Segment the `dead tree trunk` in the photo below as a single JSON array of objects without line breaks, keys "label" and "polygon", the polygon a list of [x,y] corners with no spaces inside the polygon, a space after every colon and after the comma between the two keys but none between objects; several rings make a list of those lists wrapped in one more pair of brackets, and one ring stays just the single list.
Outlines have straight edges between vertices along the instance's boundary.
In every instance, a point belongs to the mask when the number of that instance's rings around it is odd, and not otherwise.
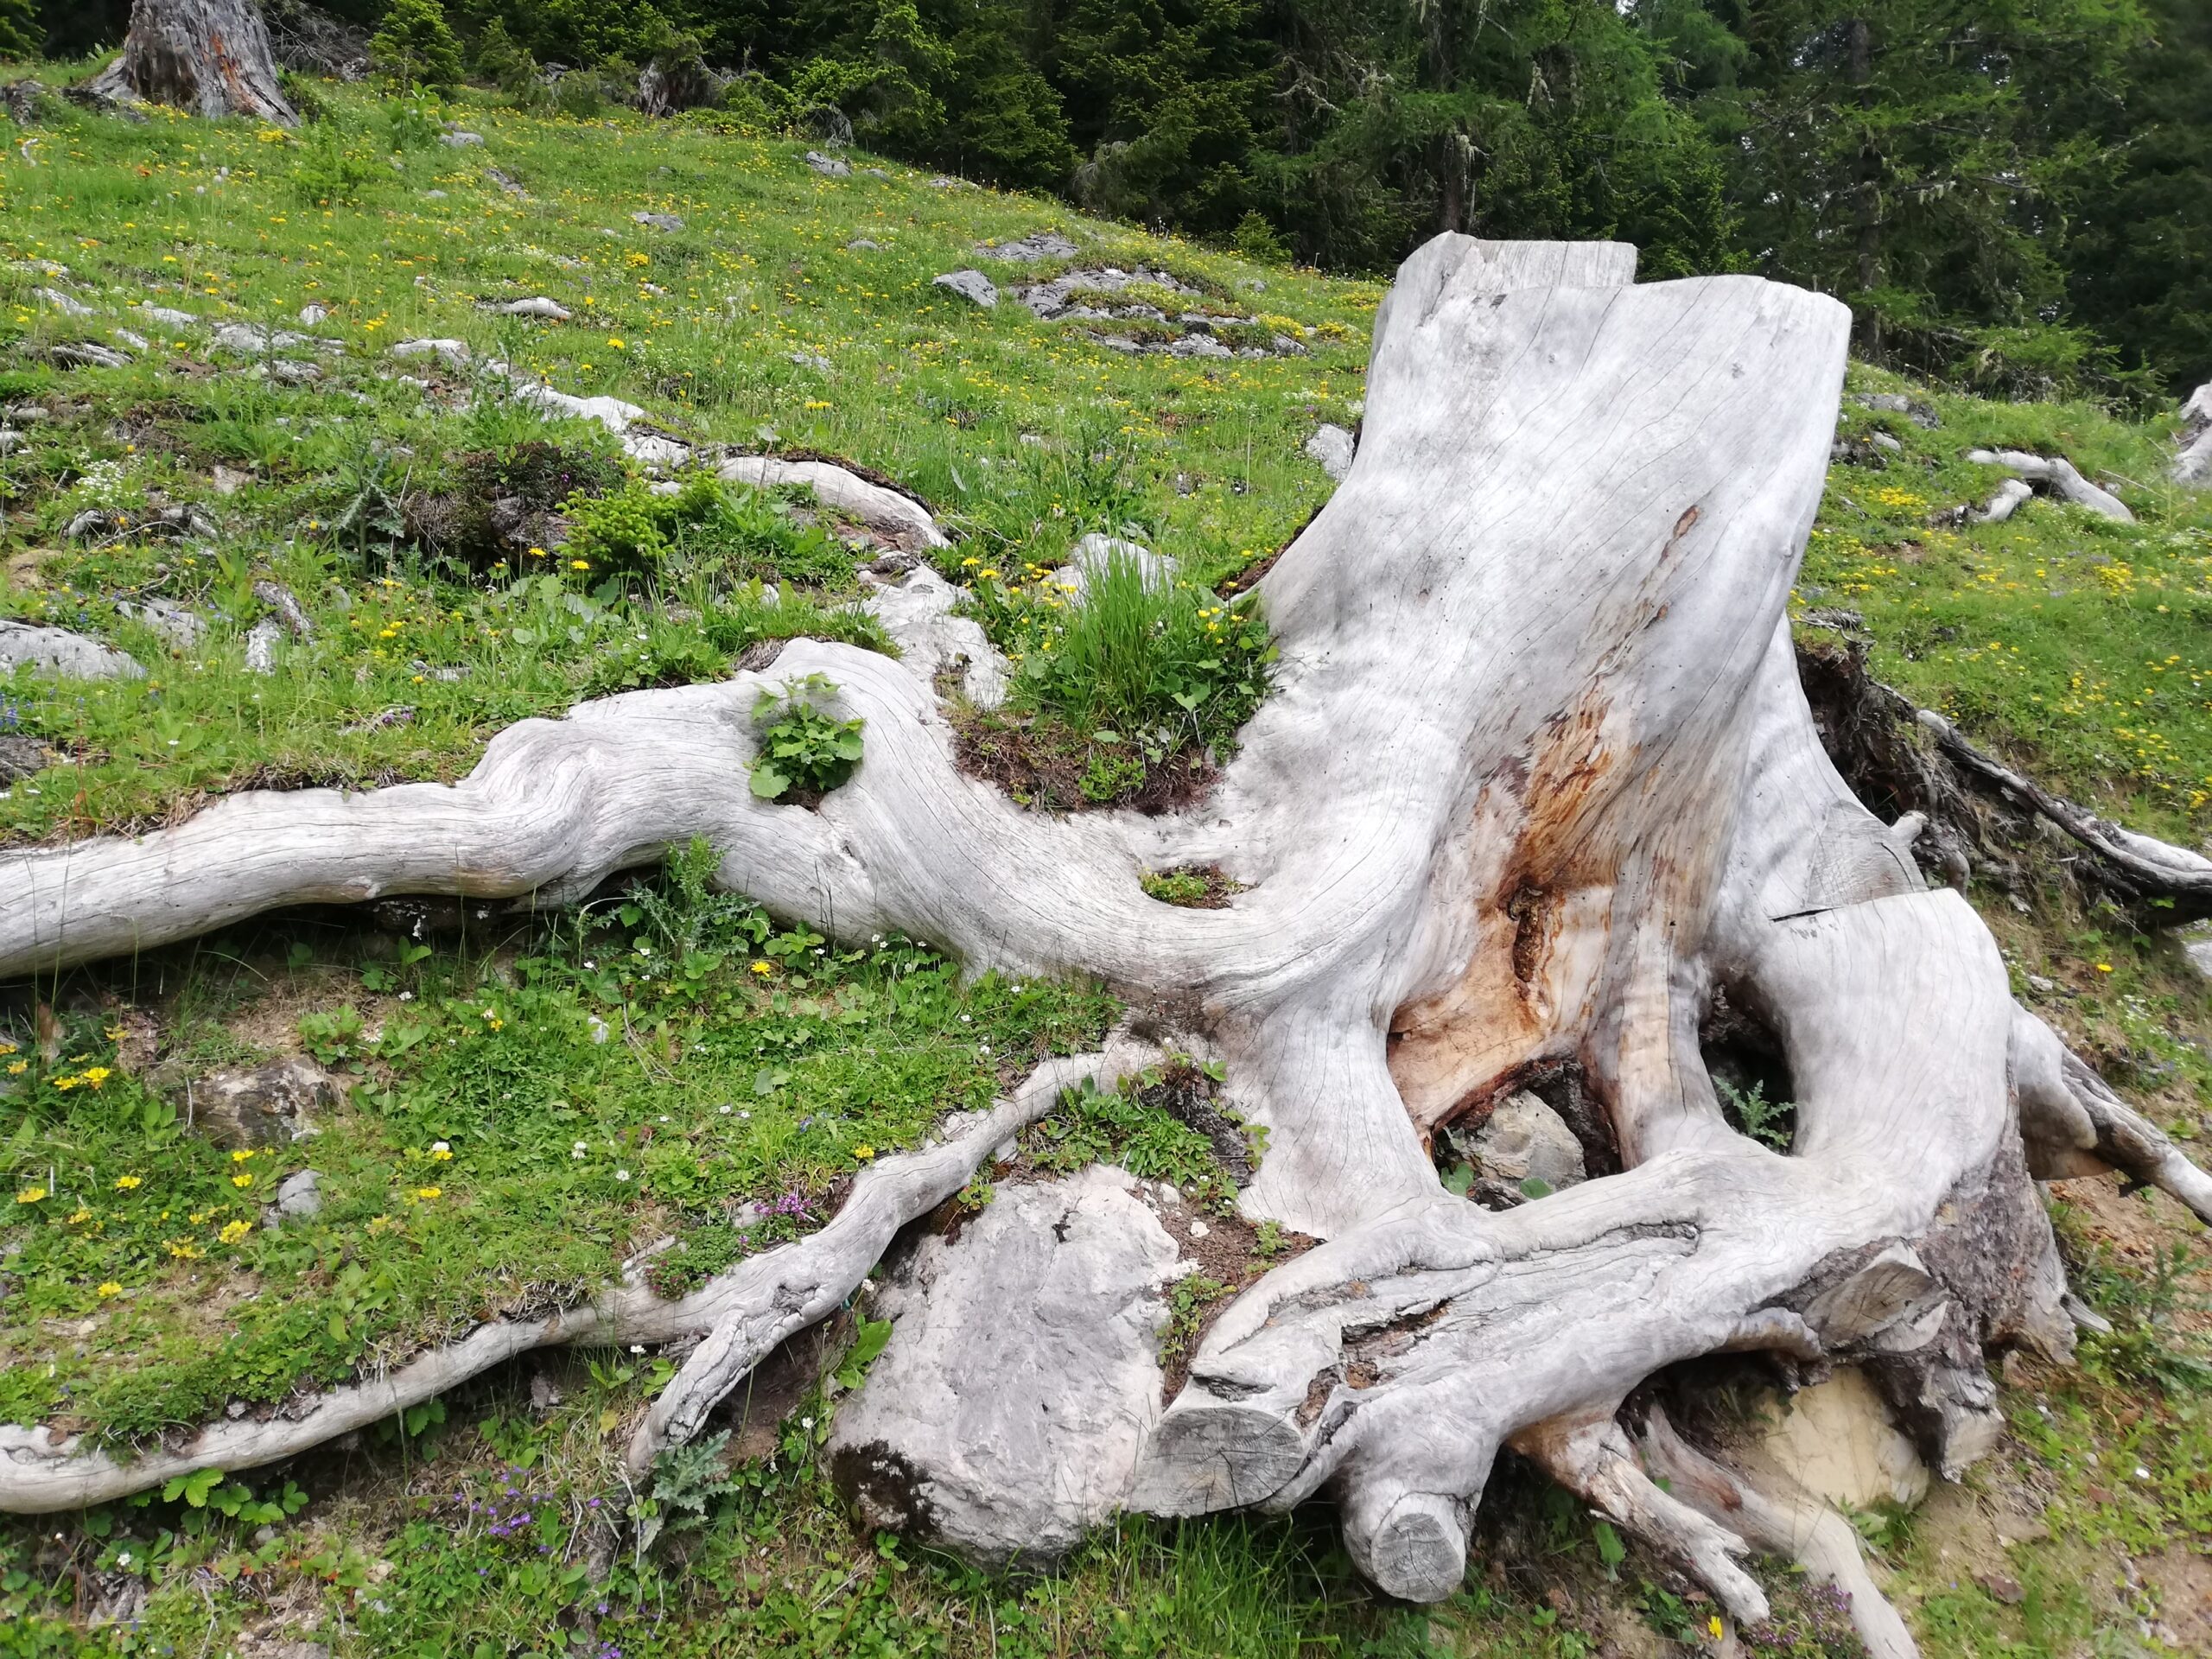
[{"label": "dead tree trunk", "polygon": [[180,107],[211,119],[241,114],[286,127],[297,125],[298,117],[281,90],[269,35],[255,0],[134,0],[122,56],[78,90],[92,102],[126,105],[137,100]]},{"label": "dead tree trunk", "polygon": [[[894,928],[943,944],[976,969],[1090,974],[1196,1027],[1228,1065],[1230,1097],[1268,1135],[1245,1210],[1326,1242],[1261,1280],[1211,1329],[1137,1471],[1131,1503],[1168,1515],[1334,1496],[1357,1562],[1391,1593],[1433,1599],[1460,1582],[1471,1516],[1499,1448],[1512,1445],[1626,1527],[1679,1556],[1741,1618],[1764,1611],[1738,1530],[1660,1487],[1616,1414],[1655,1370],[1721,1350],[1865,1362],[1946,1472],[1971,1463],[1999,1433],[1988,1347],[2069,1348],[2063,1275],[2033,1176],[2102,1160],[2212,1213],[2212,1185],[2012,1001],[1996,946],[1958,893],[1927,886],[1911,855],[1916,820],[1883,824],[1854,799],[1823,753],[1794,664],[1784,606],[1823,485],[1850,322],[1836,301],[1744,276],[1631,286],[1634,250],[1618,245],[1493,244],[1443,234],[1408,259],[1376,321],[1363,444],[1339,491],[1260,585],[1281,652],[1278,682],[1211,800],[1174,818],[1039,817],[962,772],[932,675],[941,655],[793,641],[769,675],[611,698],[504,733],[463,784],[233,798],[170,831],[0,856],[0,972],[25,972],[186,938],[276,905],[416,892],[559,898],[702,836],[721,851],[721,879],[785,915],[849,938]],[[804,1309],[864,1274],[885,1227],[961,1173],[929,1153],[884,1177],[894,1202],[675,1316],[627,1308],[625,1328],[714,1328],[639,1429],[633,1460],[685,1435]],[[1578,1064],[1625,1169],[1499,1215],[1446,1192],[1427,1150],[1432,1132],[1560,1062]],[[175,1466],[288,1456],[353,1421],[351,1408],[293,1425],[215,1426],[181,1452],[125,1465],[33,1429],[0,1431],[0,1509],[60,1508],[140,1488]],[[765,682],[820,672],[866,726],[865,762],[814,811],[749,793],[750,708]],[[1798,1128],[1786,1156],[1730,1128],[1700,1052],[1700,1025],[1720,997],[1764,1024],[1787,1065]],[[569,1339],[569,1314],[536,1332],[479,1332],[410,1385],[442,1388],[532,1342]],[[1225,909],[1179,910],[1144,894],[1143,870],[1217,864],[1242,888]]]}]

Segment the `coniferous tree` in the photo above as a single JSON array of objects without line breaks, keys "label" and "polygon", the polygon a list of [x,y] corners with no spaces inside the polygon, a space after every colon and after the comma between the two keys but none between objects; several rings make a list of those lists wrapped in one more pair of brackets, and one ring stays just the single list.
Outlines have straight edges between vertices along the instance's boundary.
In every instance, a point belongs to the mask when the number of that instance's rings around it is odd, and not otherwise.
[{"label": "coniferous tree", "polygon": [[437,0],[391,0],[380,27],[371,41],[371,48],[378,70],[404,92],[419,88],[448,88],[457,86],[464,74],[460,45]]},{"label": "coniferous tree", "polygon": [[2155,35],[2130,57],[2125,96],[2102,99],[2084,121],[2118,149],[2117,175],[2108,189],[2088,195],[2066,253],[2071,312],[2121,347],[2132,363],[2151,367],[2177,391],[2212,379],[2212,10],[2200,0],[2148,0]]}]

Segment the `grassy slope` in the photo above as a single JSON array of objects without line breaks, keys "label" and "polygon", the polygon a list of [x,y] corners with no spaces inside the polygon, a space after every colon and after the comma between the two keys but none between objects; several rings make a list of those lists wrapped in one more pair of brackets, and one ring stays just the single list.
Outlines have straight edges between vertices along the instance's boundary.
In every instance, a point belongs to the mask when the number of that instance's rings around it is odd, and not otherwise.
[{"label": "grassy slope", "polygon": [[[74,757],[0,798],[0,836],[35,841],[168,816],[256,778],[451,777],[505,723],[678,661],[702,673],[720,660],[682,609],[589,599],[590,575],[466,583],[361,555],[328,529],[371,483],[436,484],[450,456],[539,434],[488,397],[460,411],[378,378],[382,346],[412,334],[461,335],[579,392],[616,391],[701,436],[843,453],[917,489],[969,534],[952,564],[1048,566],[1081,529],[1133,521],[1210,581],[1281,543],[1327,488],[1297,447],[1316,420],[1353,417],[1375,288],[1266,268],[1077,219],[1058,205],[893,177],[817,178],[796,146],[622,121],[584,128],[474,108],[486,148],[370,157],[358,203],[317,207],[299,181],[330,156],[245,129],[160,118],[143,129],[62,115],[4,176],[0,254],[71,266],[79,299],[276,322],[319,301],[349,351],[319,389],[273,389],[181,332],[126,371],[51,372],[36,347],[134,321],[67,324],[35,298],[35,270],[0,270],[0,385],[54,414],[13,460],[2,612],[86,627],[156,664],[146,683],[63,690],[21,677],[0,715]],[[578,1291],[641,1242],[674,1231],[696,1271],[729,1250],[726,1205],[795,1194],[817,1214],[843,1176],[1037,1054],[1079,1044],[1106,1009],[1081,989],[972,986],[905,943],[842,957],[674,884],[603,931],[410,939],[321,914],[286,917],[69,986],[66,1042],[6,1152],[12,1204],[0,1416],[54,1410],[118,1439],[405,1351],[460,1319]],[[534,1413],[524,1370],[487,1379],[414,1434],[306,1461],[297,1514],[221,1516],[180,1499],[0,1535],[0,1618],[92,1613],[135,1580],[153,1592],[109,1646],[238,1648],[319,1623],[350,1652],[585,1652],[1580,1653],[1695,1641],[1704,1617],[1637,1552],[1613,1570],[1575,1508],[1508,1469],[1487,1510],[1486,1568],[1433,1615],[1374,1606],[1315,1520],[1124,1528],[1047,1584],[996,1586],[855,1534],[823,1491],[810,1454],[827,1411],[804,1404],[674,1570],[626,1560],[595,1589],[583,1579],[593,1499],[611,1493],[607,1431],[653,1383],[651,1359],[601,1354],[555,1365],[564,1402]],[[1884,674],[2100,806],[2171,835],[2199,834],[2212,762],[2201,649],[2212,508],[2160,491],[2160,433],[2060,405],[2006,408],[1937,397],[1940,429],[1854,411],[1908,445],[1878,474],[1838,467],[1801,594],[1866,614]],[[2173,1612],[2212,1534],[2212,1443],[2200,1377],[2171,1359],[2152,1254],[2180,1236],[2154,1204],[2083,1191],[2068,1229],[2125,1328],[2076,1375],[2021,1373],[2009,1395],[2018,1440],[1959,1499],[1911,1521],[1868,1517],[1933,1652],[2056,1652],[2145,1641],[2137,1615]],[[1077,236],[1084,263],[1147,263],[1314,329],[1312,358],[1213,363],[1128,358],[1074,341],[1010,304],[985,314],[928,284],[974,246],[1055,224]],[[1997,894],[1986,907],[2025,990],[2177,1127],[2195,1128],[2208,1081],[2206,998],[2171,953],[2042,896],[2024,918]],[[312,1148],[330,1202],[314,1226],[223,1236],[308,1149],[238,1163],[175,1126],[154,1059],[186,1076],[311,1041],[365,1081]],[[2005,529],[1929,532],[1928,512],[1987,490],[1965,448],[2054,447],[2123,480],[2144,523],[2126,531],[2039,502]],[[207,554],[128,538],[95,552],[61,545],[60,526],[86,505],[138,511],[151,499],[204,502],[221,528]],[[287,582],[320,625],[273,678],[242,671],[257,574]],[[148,592],[195,603],[214,623],[205,646],[172,658],[112,601]],[[575,310],[568,327],[493,321],[471,302],[539,292]],[[1985,1517],[2030,1497],[2049,1536],[1994,1545]],[[412,724],[343,731],[400,703]],[[681,214],[682,232],[639,228],[639,211]],[[24,998],[0,1015],[31,1053]],[[379,118],[339,98],[357,134]]]}]

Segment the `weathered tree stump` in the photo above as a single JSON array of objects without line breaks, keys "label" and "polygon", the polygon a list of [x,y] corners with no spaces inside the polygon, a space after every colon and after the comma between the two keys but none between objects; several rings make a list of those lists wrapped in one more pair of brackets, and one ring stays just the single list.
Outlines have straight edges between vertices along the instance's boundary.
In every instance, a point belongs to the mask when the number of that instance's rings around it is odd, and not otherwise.
[{"label": "weathered tree stump", "polygon": [[134,0],[122,55],[76,91],[76,95],[94,104],[124,107],[139,101],[180,107],[211,119],[241,114],[286,127],[297,125],[299,117],[282,92],[268,31],[254,0]]},{"label": "weathered tree stump", "polygon": [[[976,970],[1094,974],[1226,1060],[1230,1100],[1268,1134],[1245,1211],[1325,1242],[1263,1278],[1217,1320],[1138,1463],[1132,1502],[1170,1515],[1334,1496],[1354,1560],[1385,1591],[1434,1599],[1461,1581],[1471,1516],[1499,1448],[1512,1445],[1620,1523],[1676,1556],[1743,1619],[1766,1605],[1733,1557],[1782,1529],[1786,1503],[1730,1522],[1724,1471],[1682,1497],[1654,1484],[1651,1445],[1618,1421],[1628,1395],[1662,1368],[1722,1351],[1864,1363],[1938,1470],[1956,1474],[1999,1432],[1987,1349],[2070,1347],[2063,1274],[2034,1175],[2098,1160],[2164,1187],[2212,1218],[2212,1185],[2012,1001],[1996,945],[1961,896],[1926,884],[1910,851],[1918,821],[1882,823],[1852,797],[1821,749],[1795,664],[1784,607],[1821,492],[1845,361],[1849,315],[1831,298],[1744,276],[1632,285],[1634,250],[1618,245],[1493,244],[1445,234],[1411,257],[1377,317],[1362,442],[1338,492],[1258,586],[1281,652],[1277,683],[1211,798],[1176,817],[1043,817],[962,773],[930,664],[796,640],[766,675],[608,699],[505,732],[461,785],[234,798],[163,833],[0,856],[0,972],[27,972],[181,938],[278,905],[429,892],[556,900],[700,836],[721,850],[722,883],[841,937],[895,929],[941,944]],[[1064,1065],[944,1146],[883,1163],[825,1233],[749,1263],[675,1313],[634,1305],[477,1334],[410,1386],[442,1386],[537,1340],[713,1325],[632,1442],[637,1464],[686,1434],[770,1348],[859,1281],[897,1223],[943,1198],[1071,1074]],[[1565,1066],[1602,1119],[1621,1170],[1497,1214],[1446,1192],[1427,1150],[1433,1131]],[[751,705],[766,683],[823,674],[868,732],[858,774],[810,811],[750,795]],[[241,1466],[219,1425],[182,1452],[122,1465],[28,1429],[0,1442],[0,1508],[48,1508],[144,1487],[185,1459]],[[1721,1002],[1780,1057],[1796,1125],[1786,1154],[1736,1132],[1716,1102],[1700,1032]],[[1222,909],[1178,909],[1143,893],[1143,870],[1217,866],[1239,886]],[[359,1414],[340,1411],[254,1441],[264,1460],[312,1445]],[[1868,1610],[1860,1629],[1894,1654],[1902,1628]]]}]

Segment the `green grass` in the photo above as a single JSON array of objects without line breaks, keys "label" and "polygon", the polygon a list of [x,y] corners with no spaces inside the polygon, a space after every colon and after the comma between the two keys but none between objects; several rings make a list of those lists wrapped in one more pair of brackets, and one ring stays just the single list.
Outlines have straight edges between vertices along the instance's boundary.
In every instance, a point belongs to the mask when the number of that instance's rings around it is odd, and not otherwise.
[{"label": "green grass", "polygon": [[[0,185],[0,393],[50,409],[29,451],[6,461],[10,582],[0,611],[109,637],[150,664],[148,682],[62,691],[22,676],[0,723],[48,739],[70,758],[66,771],[0,795],[0,837],[29,841],[162,819],[213,792],[270,779],[349,782],[457,776],[499,728],[598,690],[722,673],[732,649],[685,609],[686,582],[724,581],[729,562],[672,555],[563,575],[560,588],[387,549],[371,527],[405,500],[468,483],[465,460],[543,439],[605,454],[606,435],[516,409],[490,383],[445,372],[437,398],[397,384],[386,346],[406,337],[456,337],[577,394],[620,394],[697,439],[850,456],[930,499],[982,562],[1052,569],[1085,531],[1135,527],[1208,584],[1287,538],[1327,488],[1297,447],[1318,418],[1353,419],[1376,288],[1271,268],[1076,218],[1063,207],[975,189],[933,190],[912,169],[830,181],[807,169],[802,146],[618,118],[585,124],[478,105],[456,111],[487,139],[482,149],[415,149],[389,156],[372,105],[336,89],[328,97],[366,175],[351,200],[309,200],[299,177],[326,141],[159,114],[143,129],[60,111],[40,138],[41,165]],[[1086,263],[1161,263],[1210,293],[1281,315],[1313,355],[1212,362],[1120,356],[1006,302],[988,313],[930,283],[938,272],[980,263],[1008,284],[1059,267],[990,265],[974,246],[1049,225],[1075,232]],[[332,312],[315,333],[345,347],[318,386],[293,389],[252,378],[249,360],[210,356],[205,330],[164,330],[121,309],[147,301],[228,321],[285,325],[310,302]],[[168,500],[204,505],[219,532],[202,550],[129,535],[97,550],[60,542],[67,521],[94,506],[134,515]],[[269,678],[243,671],[257,575],[290,587],[318,627]],[[45,346],[134,325],[156,344],[127,370],[55,371],[40,359]],[[204,646],[174,656],[115,603],[154,594],[195,606],[213,624]],[[67,264],[80,298],[118,314],[79,322],[41,306],[39,260]],[[566,326],[493,317],[474,302],[543,293],[572,310]],[[673,235],[631,223],[646,210],[684,218]],[[218,464],[245,478],[220,496],[209,482]],[[411,722],[349,731],[404,705]],[[488,162],[528,188],[518,198],[488,178]]]},{"label": "green grass", "polygon": [[[397,338],[454,336],[579,394],[618,394],[695,438],[847,457],[921,493],[962,539],[940,562],[1018,664],[1015,709],[1058,806],[1131,798],[1128,766],[1227,744],[1266,682],[1265,622],[1212,596],[1304,523],[1330,486],[1299,448],[1319,420],[1355,421],[1376,287],[1261,264],[996,192],[808,171],[802,144],[614,115],[588,123],[465,103],[483,149],[390,146],[385,114],[359,92],[324,89],[337,124],[289,137],[160,114],[139,128],[57,108],[27,168],[0,174],[0,400],[50,411],[1,468],[0,612],[86,630],[139,656],[143,683],[0,682],[0,731],[43,736],[67,761],[0,794],[0,841],[37,842],[167,821],[234,788],[459,776],[502,727],[608,691],[719,677],[753,640],[806,632],[888,648],[847,610],[856,557],[813,503],[735,490],[648,497],[596,428],[540,422],[485,379],[384,355]],[[476,1319],[583,1298],[654,1241],[653,1281],[672,1293],[825,1216],[843,1180],[1033,1064],[1093,1042],[1114,1011],[1091,988],[976,981],[911,940],[836,945],[706,891],[700,855],[558,923],[475,918],[459,936],[301,911],[1,1001],[1,1419],[57,1421],[116,1445],[403,1359]],[[1507,1459],[1491,1485],[1468,1585],[1438,1610],[1383,1606],[1359,1586],[1325,1512],[1109,1529],[1055,1578],[1001,1583],[855,1529],[817,1459],[841,1383],[831,1368],[690,1529],[605,1552],[598,1517],[648,1500],[617,1476],[618,1429],[669,1373],[662,1356],[555,1354],[491,1375],[346,1449],[83,1515],[0,1527],[0,1654],[238,1652],[270,1628],[361,1654],[1547,1656],[1709,1649],[1684,1581]],[[1998,405],[1936,394],[1938,429],[1847,406],[1845,432],[1888,431],[1904,450],[1834,472],[1797,606],[1860,611],[1882,675],[2076,797],[2152,832],[2201,840],[2212,778],[2202,625],[2212,619],[2212,500],[2163,486],[2165,431],[2079,405]],[[1974,1479],[1992,1498],[2048,1500],[2050,1536],[2007,1551],[2017,1603],[1962,1571],[1950,1511],[1865,1522],[1931,1656],[2144,1651],[2129,1561],[2212,1541],[2212,1460],[2189,1276],[2080,1248],[2079,1277],[2121,1325],[2075,1374],[2032,1373],[2005,1393],[2014,1439]],[[2212,1068],[2212,1006],[2174,952],[2050,892],[1977,893],[2022,995],[2176,1134],[2201,1135]],[[1205,294],[1169,308],[1262,314],[1312,355],[1221,361],[1125,356],[1005,302],[982,312],[929,281],[974,264],[1008,287],[1077,264],[1161,266]],[[238,1161],[180,1123],[179,1080],[307,1048],[356,1079],[318,1138]],[[1040,1169],[1113,1157],[1229,1202],[1203,1137],[1118,1094],[1071,1101],[1023,1138]],[[2121,487],[2142,522],[2119,528],[2038,499],[2005,527],[1931,530],[1930,515],[1989,493],[1974,445],[2059,450]],[[120,309],[143,300],[265,325],[326,305],[324,382],[289,388]],[[1132,537],[1180,559],[1182,585],[1153,600],[1128,582],[1079,625],[1040,582],[1090,530]],[[215,520],[207,541],[65,542],[70,519],[192,502]],[[537,563],[486,531],[483,500],[520,480],[573,538]],[[288,586],[315,625],[265,677],[243,667],[261,579]],[[1753,1652],[1847,1655],[1817,1600],[1765,1562],[1785,1630]],[[124,325],[157,341],[126,370],[55,370],[44,347]],[[1055,226],[1084,245],[1078,261],[1000,267],[973,248]],[[177,653],[118,605],[159,595],[200,611],[207,640]],[[272,1234],[259,1206],[287,1173],[313,1164],[325,1210]],[[38,260],[60,260],[108,317],[72,324],[40,306]],[[474,302],[543,293],[575,314],[565,326],[492,317]],[[1217,897],[1217,872],[1148,872],[1162,903]],[[60,1008],[53,1059],[41,1052],[35,995]],[[641,229],[633,212],[677,213],[681,232]],[[532,1406],[537,1368],[565,1397]]]},{"label": "green grass", "polygon": [[[874,1159],[910,1145],[948,1111],[986,1105],[1006,1077],[1096,1041],[1111,1004],[1084,988],[960,981],[955,966],[900,938],[839,950],[808,931],[779,929],[751,905],[705,893],[711,855],[680,860],[667,892],[645,887],[563,930],[524,936],[486,959],[467,961],[391,938],[345,938],[353,961],[319,963],[308,941],[292,941],[280,971],[320,1008],[295,1020],[300,1044],[356,1077],[349,1104],[309,1141],[228,1154],[186,1129],[175,1078],[166,1090],[125,1070],[99,1014],[65,1016],[51,1061],[29,1033],[14,1033],[5,1087],[11,1319],[0,1339],[0,1421],[64,1421],[119,1445],[218,1416],[232,1400],[263,1405],[407,1356],[488,1316],[538,1312],[585,1300],[637,1249],[671,1236],[652,1275],[668,1294],[827,1218],[837,1183]],[[315,1220],[268,1227],[262,1209],[284,1176],[313,1164],[325,1204]],[[175,969],[192,986],[203,973],[188,951]]]},{"label": "green grass", "polygon": [[[2212,825],[2212,493],[2180,491],[2164,483],[2171,453],[2166,423],[2126,423],[2085,404],[1999,404],[1918,390],[1942,423],[1927,430],[1904,416],[1845,405],[1844,436],[1885,431],[1904,445],[1881,468],[1836,466],[1796,590],[1802,607],[1857,609],[1874,638],[1877,675],[1950,715],[1976,741],[2013,753],[2050,783],[2144,830],[2193,843]],[[2139,521],[2126,526],[2039,496],[2004,524],[1930,529],[1930,515],[1959,505],[1981,505],[2005,473],[1963,459],[1977,447],[2068,454],[2088,477],[2117,483]],[[1853,385],[1877,391],[1901,389],[1894,379],[1855,370]]]}]

